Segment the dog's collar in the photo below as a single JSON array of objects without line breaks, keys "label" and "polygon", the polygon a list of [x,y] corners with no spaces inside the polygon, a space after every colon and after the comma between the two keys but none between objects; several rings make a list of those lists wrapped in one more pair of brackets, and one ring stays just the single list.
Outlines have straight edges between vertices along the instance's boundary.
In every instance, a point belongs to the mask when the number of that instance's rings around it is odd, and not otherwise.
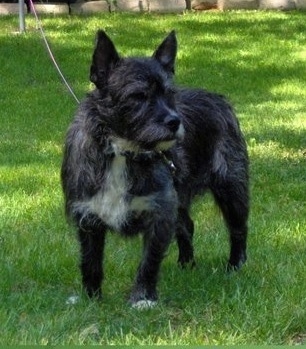
[{"label": "dog's collar", "polygon": [[144,161],[151,160],[158,158],[159,156],[158,152],[154,151],[136,151],[127,150],[123,151],[120,151],[119,154],[120,155],[132,160],[137,161],[139,161],[146,160]]},{"label": "dog's collar", "polygon": [[165,153],[167,152],[154,150],[148,151],[140,151],[136,152],[127,150],[128,151],[121,151],[118,153],[122,156],[123,156],[132,161],[139,162],[148,162],[158,160],[156,159],[161,159],[169,168],[172,174],[174,175],[176,171],[176,167],[173,162],[169,157],[169,155]]},{"label": "dog's collar", "polygon": [[[142,163],[151,162],[161,159],[167,166],[172,174],[174,175],[176,171],[176,168],[170,156],[169,155],[169,151],[165,150],[142,150],[136,147],[131,143],[120,138],[114,138],[109,141],[105,151],[108,154],[112,156],[122,156],[126,158],[130,161]],[[128,147],[131,149],[125,150],[121,149],[124,147]],[[116,140],[114,143],[114,139]]]}]

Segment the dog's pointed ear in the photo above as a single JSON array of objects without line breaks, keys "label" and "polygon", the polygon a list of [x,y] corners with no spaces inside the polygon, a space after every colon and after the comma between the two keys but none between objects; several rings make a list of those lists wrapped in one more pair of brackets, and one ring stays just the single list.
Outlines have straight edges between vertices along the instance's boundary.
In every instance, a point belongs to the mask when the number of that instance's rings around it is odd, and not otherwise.
[{"label": "dog's pointed ear", "polygon": [[170,32],[170,33],[164,40],[157,48],[153,55],[153,59],[154,58],[163,66],[165,70],[171,74],[174,74],[175,68],[175,62],[177,50],[177,41],[175,32],[174,30]]},{"label": "dog's pointed ear", "polygon": [[107,79],[109,75],[110,70],[116,65],[120,58],[113,43],[103,30],[98,30],[96,37],[96,46],[93,54],[91,67],[90,70],[90,81],[94,83],[96,87],[100,89],[107,83]]}]

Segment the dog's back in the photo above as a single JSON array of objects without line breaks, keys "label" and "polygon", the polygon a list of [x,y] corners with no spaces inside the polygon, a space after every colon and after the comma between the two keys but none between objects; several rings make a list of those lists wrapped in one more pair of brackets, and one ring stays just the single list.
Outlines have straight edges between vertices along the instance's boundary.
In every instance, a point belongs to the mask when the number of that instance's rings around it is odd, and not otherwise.
[{"label": "dog's back", "polygon": [[195,188],[199,187],[204,189],[213,185],[212,181],[230,176],[244,176],[243,181],[247,181],[248,173],[248,159],[246,145],[237,119],[231,106],[223,96],[200,89],[179,89],[177,95],[177,106],[179,113],[182,117],[185,133],[184,139],[177,145],[184,150],[186,155],[184,160],[188,162],[188,166],[189,171],[186,180],[186,184],[190,183]]}]

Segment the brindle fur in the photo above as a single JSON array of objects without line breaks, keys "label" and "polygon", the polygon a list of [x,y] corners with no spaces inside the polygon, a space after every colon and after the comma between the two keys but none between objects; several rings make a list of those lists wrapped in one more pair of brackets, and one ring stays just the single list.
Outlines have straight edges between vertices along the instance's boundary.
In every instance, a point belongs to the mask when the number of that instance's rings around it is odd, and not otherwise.
[{"label": "brindle fur", "polygon": [[247,221],[249,208],[248,187],[248,159],[245,142],[232,107],[222,96],[199,89],[188,89],[175,87],[172,80],[177,48],[176,34],[172,31],[158,47],[152,57],[120,58],[112,42],[102,29],[97,35],[97,40],[90,71],[90,78],[96,87],[81,103],[67,134],[61,174],[67,214],[76,223],[81,249],[81,269],[83,285],[89,296],[101,296],[101,285],[103,277],[103,256],[105,237],[107,230],[115,230],[125,236],[132,236],[139,233],[143,235],[144,247],[130,299],[131,305],[153,304],[157,299],[156,285],[161,262],[173,237],[177,240],[179,252],[178,261],[180,265],[195,264],[192,241],[194,226],[189,212],[193,197],[210,189],[221,210],[229,231],[230,239],[230,254],[228,265],[229,269],[238,269],[246,260]]}]

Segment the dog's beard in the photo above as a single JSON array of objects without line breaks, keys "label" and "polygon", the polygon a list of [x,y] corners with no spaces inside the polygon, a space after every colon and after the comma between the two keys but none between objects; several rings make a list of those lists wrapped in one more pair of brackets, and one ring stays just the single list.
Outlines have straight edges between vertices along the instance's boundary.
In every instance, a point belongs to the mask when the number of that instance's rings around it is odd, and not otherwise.
[{"label": "dog's beard", "polygon": [[175,133],[175,139],[166,141],[162,141],[158,143],[157,144],[155,147],[156,150],[161,151],[165,151],[173,147],[176,142],[182,140],[184,136],[185,131],[183,126],[184,125],[180,124],[179,128]]},{"label": "dog's beard", "polygon": [[153,151],[165,151],[173,147],[177,140],[162,141],[150,146],[146,146],[139,145],[136,143],[123,138],[117,137],[112,137],[111,142],[113,152],[117,155],[120,155],[126,152],[134,153],[137,154],[142,152]]},{"label": "dog's beard", "polygon": [[113,130],[110,137],[110,142],[115,153],[118,154],[125,152],[137,153],[149,151],[165,151],[173,147],[176,142],[181,140],[184,138],[185,130],[183,124],[180,122],[178,129],[174,132],[170,130],[167,126],[156,123],[148,123],[144,125],[139,122],[132,122],[124,125],[120,124],[120,128],[116,129],[115,127],[111,127]]},{"label": "dog's beard", "polygon": [[183,139],[185,133],[184,128],[182,124],[181,124],[176,132],[172,132],[165,127],[157,127],[154,125],[148,127],[138,132],[135,140],[136,144],[139,144],[139,147],[148,150],[156,150],[161,151],[166,150],[170,148],[178,141]]},{"label": "dog's beard", "polygon": [[111,142],[112,148],[115,154],[118,155],[123,154],[121,153],[128,152],[138,153],[142,150],[141,149],[137,143],[124,138],[119,137],[117,136],[113,136],[115,137],[111,137]]}]

